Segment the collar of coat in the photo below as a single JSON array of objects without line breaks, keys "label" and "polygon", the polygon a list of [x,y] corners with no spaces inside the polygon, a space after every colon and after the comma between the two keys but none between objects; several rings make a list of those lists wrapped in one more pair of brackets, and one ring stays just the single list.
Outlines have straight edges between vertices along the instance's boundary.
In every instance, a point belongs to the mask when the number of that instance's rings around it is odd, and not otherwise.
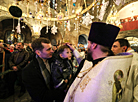
[{"label": "collar of coat", "polygon": [[51,86],[50,85],[50,78],[51,80],[50,75],[51,77],[50,73],[46,67],[46,66],[41,58],[37,55],[36,54],[36,58],[38,62],[39,66],[40,69],[43,77],[45,81],[46,85],[48,88],[49,90]]}]

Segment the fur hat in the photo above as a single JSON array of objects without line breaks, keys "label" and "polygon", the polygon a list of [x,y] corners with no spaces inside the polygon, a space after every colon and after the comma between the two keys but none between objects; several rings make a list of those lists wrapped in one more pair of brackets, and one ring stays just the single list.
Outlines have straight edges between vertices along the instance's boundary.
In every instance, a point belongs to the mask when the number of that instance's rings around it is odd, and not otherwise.
[{"label": "fur hat", "polygon": [[105,46],[111,48],[113,43],[114,43],[114,41],[116,38],[119,32],[120,28],[116,26],[109,24],[108,24],[101,22],[93,22],[91,26],[91,28],[88,39],[89,41],[97,43],[97,44]]}]

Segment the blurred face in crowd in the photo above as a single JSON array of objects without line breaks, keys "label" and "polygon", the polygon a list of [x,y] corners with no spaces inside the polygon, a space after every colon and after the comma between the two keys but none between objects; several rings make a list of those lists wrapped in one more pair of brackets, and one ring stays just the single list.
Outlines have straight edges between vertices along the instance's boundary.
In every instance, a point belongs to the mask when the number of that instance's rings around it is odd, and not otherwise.
[{"label": "blurred face in crowd", "polygon": [[28,46],[28,44],[26,43],[23,44],[26,46]]},{"label": "blurred face in crowd", "polygon": [[81,49],[78,49],[79,52],[81,52]]},{"label": "blurred face in crowd", "polygon": [[14,45],[10,45],[10,49],[14,49]]},{"label": "blurred face in crowd", "polygon": [[46,59],[51,58],[53,53],[52,46],[49,42],[49,44],[45,43],[42,43],[42,44],[44,48],[40,51],[41,50],[36,50],[37,55],[41,58]]},{"label": "blurred face in crowd", "polygon": [[53,51],[57,50],[57,48],[58,47],[54,46],[52,47]]},{"label": "blurred face in crowd", "polygon": [[65,58],[69,58],[67,59],[71,60],[72,54],[70,49],[69,48],[65,48],[64,50],[60,55],[60,57]]},{"label": "blurred face in crowd", "polygon": [[31,48],[32,48],[31,45],[31,43],[30,43],[27,45]]},{"label": "blurred face in crowd", "polygon": [[17,43],[17,45],[16,46],[19,51],[23,49],[25,47],[21,44],[23,43]]},{"label": "blurred face in crowd", "polygon": [[57,50],[60,46],[62,45],[57,45]]},{"label": "blurred face in crowd", "polygon": [[112,50],[115,55],[119,53],[125,52],[124,46],[121,47],[119,42],[117,41],[113,43],[112,47],[111,51]]}]

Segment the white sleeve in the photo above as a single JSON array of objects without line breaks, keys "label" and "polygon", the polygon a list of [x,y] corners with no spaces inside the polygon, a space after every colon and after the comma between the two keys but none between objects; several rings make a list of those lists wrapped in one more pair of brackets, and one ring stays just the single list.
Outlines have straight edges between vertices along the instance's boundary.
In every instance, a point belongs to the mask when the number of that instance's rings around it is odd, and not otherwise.
[{"label": "white sleeve", "polygon": [[75,57],[78,63],[79,65],[80,63],[83,59],[83,55],[82,57],[79,52],[75,49],[73,52],[73,54]]}]

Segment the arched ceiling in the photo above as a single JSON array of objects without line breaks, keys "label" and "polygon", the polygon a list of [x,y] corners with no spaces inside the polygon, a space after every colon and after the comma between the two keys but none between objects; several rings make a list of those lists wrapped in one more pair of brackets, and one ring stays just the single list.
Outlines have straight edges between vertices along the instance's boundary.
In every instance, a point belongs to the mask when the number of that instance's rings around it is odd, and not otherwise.
[{"label": "arched ceiling", "polygon": [[[111,7],[112,7],[112,3],[110,2],[114,2],[114,3],[118,1],[119,3],[120,1],[124,3],[120,3],[119,5],[115,5],[117,6],[115,7],[120,9],[121,7],[121,10],[118,11],[119,15],[118,19],[127,18],[125,17],[136,15],[138,14],[138,9],[137,11],[138,5],[138,1],[136,0],[134,0],[133,3],[129,4],[132,0],[124,0],[126,1],[118,0],[113,0],[115,1],[109,0],[109,4],[110,6],[109,8],[108,6],[108,8],[105,15],[108,15],[108,11],[109,12]],[[29,7],[28,9],[32,11],[32,17],[34,12],[35,12],[36,7],[34,5],[34,1],[37,1],[35,0],[31,1],[33,0],[1,0],[0,1],[0,5],[4,5],[3,6],[8,8],[10,5],[14,3],[14,1],[19,2],[17,1],[21,1],[18,4],[21,9],[22,7],[23,12],[26,13],[27,11],[27,7],[26,9],[27,3],[25,2],[30,1],[29,3]],[[62,12],[64,12],[67,5],[66,6],[66,1],[70,2],[73,0],[51,0],[51,2],[56,1],[57,1],[59,7],[57,8],[57,12],[61,11],[60,10],[61,7]],[[83,6],[84,9],[86,7],[84,6],[88,7],[93,1],[94,0],[75,0],[76,2],[76,8],[79,5]],[[1,16],[4,12],[0,10],[0,14]],[[48,8],[46,4],[45,7],[46,5],[46,9],[43,11],[46,12],[47,8]],[[3,20],[3,17],[0,17],[0,21]],[[102,3],[104,1],[102,0],[98,1]],[[43,0],[41,1],[45,1],[45,2],[49,0]],[[92,14],[92,13],[91,9],[89,12]],[[108,1],[108,0],[104,0],[105,2]],[[85,6],[85,2],[83,1],[86,1],[86,5]],[[122,9],[121,6],[120,5],[124,6],[123,7]],[[134,1],[137,1],[135,3]],[[5,17],[7,15],[6,13]],[[40,8],[39,6],[38,9]],[[72,6],[71,4],[70,6]],[[51,7],[52,9],[52,6]],[[106,19],[106,16],[105,17]]]},{"label": "arched ceiling", "polygon": [[[138,16],[138,1],[130,1],[130,3],[128,3],[119,10],[118,15],[119,15],[117,19],[120,20],[120,19],[124,19],[135,16]],[[129,42],[131,46],[138,46],[138,38],[134,36],[136,36],[137,29],[136,31],[129,31],[127,32],[126,30],[126,35],[130,37],[125,37]],[[130,35],[131,33],[131,37]]]},{"label": "arched ceiling", "polygon": [[131,3],[123,7],[118,13],[119,15],[118,19],[122,19],[135,16],[136,15],[138,15],[138,1]]}]

